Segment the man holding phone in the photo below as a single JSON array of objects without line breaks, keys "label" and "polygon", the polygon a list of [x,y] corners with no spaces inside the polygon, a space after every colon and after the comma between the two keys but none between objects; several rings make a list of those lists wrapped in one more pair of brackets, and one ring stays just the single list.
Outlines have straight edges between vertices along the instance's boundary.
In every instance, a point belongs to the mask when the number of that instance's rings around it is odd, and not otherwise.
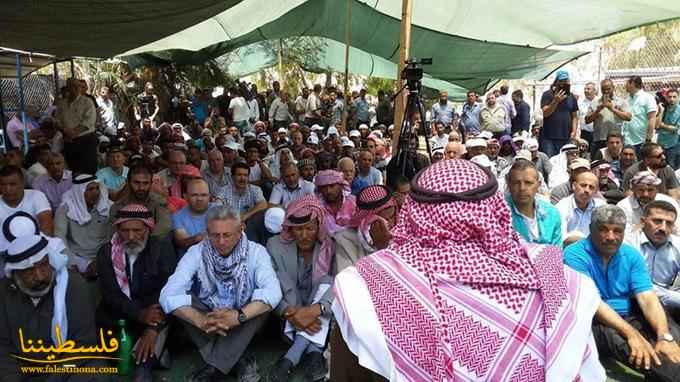
[{"label": "man holding phone", "polygon": [[578,105],[575,95],[571,94],[569,75],[566,70],[559,70],[556,75],[555,81],[549,90],[543,93],[541,100],[541,106],[544,119],[544,123],[539,135],[540,150],[550,157],[558,154],[561,147],[568,142],[569,138],[574,138],[578,136],[578,119],[577,117]]},{"label": "man holding phone", "polygon": [[622,134],[621,128],[624,121],[629,121],[631,117],[628,104],[626,100],[614,94],[614,85],[610,79],[603,79],[600,84],[602,96],[591,103],[585,118],[585,123],[593,123],[593,143],[591,147],[591,152],[594,153],[606,146],[607,138],[610,134]]}]

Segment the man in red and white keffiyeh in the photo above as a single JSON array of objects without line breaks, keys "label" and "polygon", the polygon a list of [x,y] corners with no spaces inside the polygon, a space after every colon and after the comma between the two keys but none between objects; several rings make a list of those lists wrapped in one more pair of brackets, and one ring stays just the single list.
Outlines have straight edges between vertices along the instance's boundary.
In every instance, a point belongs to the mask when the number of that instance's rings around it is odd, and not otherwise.
[{"label": "man in red and white keffiyeh", "polygon": [[362,366],[393,381],[444,381],[467,380],[502,381],[603,381],[607,378],[599,362],[590,327],[595,312],[600,302],[593,282],[563,266],[561,251],[555,247],[526,245],[512,229],[510,212],[497,188],[496,179],[488,170],[465,160],[446,160],[433,165],[422,171],[413,179],[411,192],[400,212],[389,247],[363,259],[337,276],[334,288],[336,298],[333,308],[344,342]]},{"label": "man in red and white keffiyeh", "polygon": [[137,366],[133,381],[152,381],[151,371],[156,361],[162,359],[163,351],[168,332],[166,317],[159,303],[159,293],[176,267],[176,259],[173,244],[166,240],[160,240],[150,235],[155,225],[152,212],[141,204],[130,204],[117,211],[113,223],[115,232],[111,241],[102,247],[97,254],[96,267],[99,277],[99,282],[102,293],[102,300],[97,312],[98,321],[102,327],[113,327],[118,320],[123,319],[127,320],[127,329],[138,339],[134,349]]},{"label": "man in red and white keffiyeh", "polygon": [[348,224],[356,209],[355,197],[350,194],[349,184],[344,180],[342,172],[335,170],[323,170],[318,173],[314,180],[317,196],[326,211],[326,227],[331,236]]}]

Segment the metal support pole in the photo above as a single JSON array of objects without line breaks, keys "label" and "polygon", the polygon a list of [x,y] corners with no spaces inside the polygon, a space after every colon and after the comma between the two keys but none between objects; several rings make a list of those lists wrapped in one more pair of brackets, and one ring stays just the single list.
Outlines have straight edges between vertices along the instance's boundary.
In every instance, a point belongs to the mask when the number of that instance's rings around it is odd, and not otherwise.
[{"label": "metal support pole", "polygon": [[16,54],[16,66],[18,86],[18,90],[20,103],[20,107],[18,112],[20,112],[23,129],[24,133],[23,138],[23,148],[24,156],[28,151],[28,129],[26,123],[25,102],[23,90],[23,75],[22,71],[21,58],[20,54]]},{"label": "metal support pole", "polygon": [[0,77],[0,128],[2,132],[2,143],[0,146],[1,150],[2,148],[3,153],[6,152],[6,142],[7,138],[5,122],[5,113],[3,101],[2,96],[2,88],[1,83],[2,79]]},{"label": "metal support pole", "polygon": [[75,67],[73,59],[70,60],[71,77],[71,78],[75,78]]},{"label": "metal support pole", "polygon": [[53,74],[54,90],[54,94],[56,100],[59,90],[58,82],[59,78],[58,71],[58,66],[56,61],[54,62],[53,63]]}]

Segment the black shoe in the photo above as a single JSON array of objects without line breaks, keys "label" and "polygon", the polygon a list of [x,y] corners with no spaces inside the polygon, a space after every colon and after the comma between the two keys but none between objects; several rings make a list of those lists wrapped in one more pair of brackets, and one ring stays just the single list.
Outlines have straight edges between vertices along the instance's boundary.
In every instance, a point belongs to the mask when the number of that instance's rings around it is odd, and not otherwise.
[{"label": "black shoe", "polygon": [[311,352],[304,356],[301,366],[304,372],[305,380],[314,382],[323,380],[327,374],[327,370],[325,360],[321,352]]},{"label": "black shoe", "polygon": [[201,368],[196,370],[189,375],[185,379],[186,382],[210,382],[214,381],[223,380],[225,376],[216,368],[210,365],[206,365]]},{"label": "black shoe", "polygon": [[269,377],[269,382],[288,382],[290,373],[294,366],[292,362],[285,357],[283,357],[277,361],[272,368]]},{"label": "black shoe", "polygon": [[256,361],[254,357],[250,356],[244,356],[239,360],[235,366],[237,377],[238,382],[259,382],[260,378]]}]

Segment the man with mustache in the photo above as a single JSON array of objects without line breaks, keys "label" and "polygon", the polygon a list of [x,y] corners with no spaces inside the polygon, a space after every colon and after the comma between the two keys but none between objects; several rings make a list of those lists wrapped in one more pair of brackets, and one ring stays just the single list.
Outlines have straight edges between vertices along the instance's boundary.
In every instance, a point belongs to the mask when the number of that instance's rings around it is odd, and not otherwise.
[{"label": "man with mustache", "polygon": [[619,361],[641,370],[650,380],[674,382],[680,374],[680,349],[676,340],[680,337],[680,329],[672,319],[668,319],[656,294],[644,259],[636,249],[623,242],[626,225],[626,216],[622,209],[615,206],[605,205],[596,208],[591,217],[590,236],[566,247],[564,254],[564,263],[573,269],[591,278],[595,284],[602,300],[595,313],[595,319],[592,325],[593,335],[599,354],[609,354]]},{"label": "man with mustache", "polygon": [[[67,266],[68,258],[53,247],[43,235],[27,234],[14,239],[6,250],[4,272],[8,276],[0,281],[0,329],[0,374],[2,381],[43,381],[49,379],[43,374],[23,374],[20,366],[39,366],[38,364],[21,361],[10,354],[28,358],[44,358],[47,354],[22,352],[22,345],[29,345],[28,340],[48,348],[68,340],[74,341],[77,347],[88,347],[100,344],[94,318],[94,307],[87,295],[87,285],[77,273],[69,273]],[[53,380],[68,381],[105,381],[109,380],[105,375],[97,374],[68,375],[64,374]],[[102,361],[85,359],[69,362],[78,367],[91,367],[104,366]],[[64,354],[56,354],[57,359],[63,358]],[[23,343],[18,331],[22,331]]]},{"label": "man with mustache", "polygon": [[[659,185],[662,181],[653,173],[649,171],[641,171],[632,178],[631,183],[633,194],[616,203],[626,214],[628,228],[631,229],[636,225],[640,223],[644,208],[651,202],[657,200],[664,201],[669,203],[678,209],[677,202],[672,198],[657,191]],[[679,230],[678,222],[676,222],[676,226]]]},{"label": "man with mustache", "polygon": [[160,239],[150,236],[155,224],[152,212],[140,204],[130,204],[117,211],[113,224],[115,232],[111,241],[102,247],[97,254],[97,268],[102,299],[97,311],[97,320],[100,326],[105,328],[114,327],[116,322],[122,319],[127,320],[127,328],[138,340],[135,346],[135,356],[136,366],[133,382],[152,382],[152,368],[161,357],[167,335],[167,320],[159,303],[160,291],[176,268],[176,258],[173,244],[167,239]]},{"label": "man with mustache", "polygon": [[655,143],[646,143],[641,146],[640,153],[640,161],[630,166],[625,172],[623,178],[623,188],[627,195],[631,195],[631,180],[640,171],[648,170],[654,173],[661,181],[658,185],[657,190],[661,193],[666,194],[676,199],[680,198],[680,183],[676,177],[672,168],[667,164],[664,149],[659,145]]},{"label": "man with mustache", "polygon": [[637,230],[626,236],[626,242],[640,251],[645,259],[654,285],[654,289],[664,307],[669,311],[676,320],[680,317],[680,291],[673,284],[680,270],[680,237],[672,233],[677,217],[677,208],[670,203],[662,201],[652,201],[645,207],[641,229]]}]

